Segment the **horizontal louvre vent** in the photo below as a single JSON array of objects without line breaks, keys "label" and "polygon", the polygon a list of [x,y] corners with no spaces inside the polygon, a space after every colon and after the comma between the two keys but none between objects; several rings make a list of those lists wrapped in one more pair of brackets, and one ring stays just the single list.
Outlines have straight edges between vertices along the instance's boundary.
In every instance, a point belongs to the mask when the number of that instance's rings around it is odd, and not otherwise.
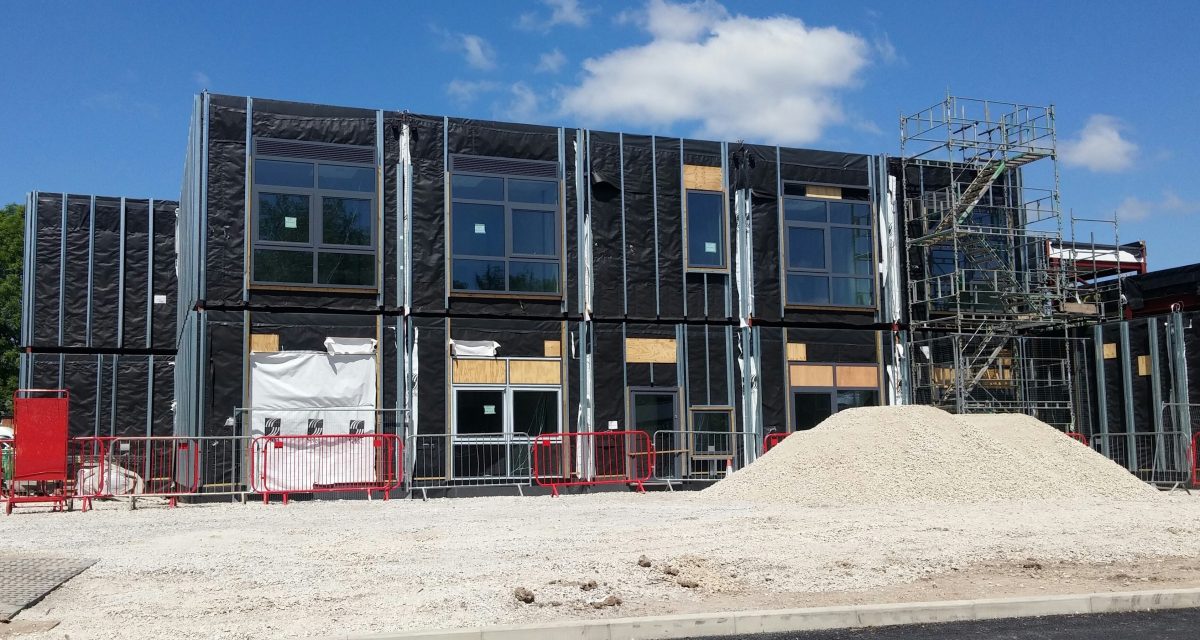
[{"label": "horizontal louvre vent", "polygon": [[523,160],[516,159],[465,155],[454,155],[452,159],[451,172],[469,172],[540,178],[558,179],[558,166],[556,162]]},{"label": "horizontal louvre vent", "polygon": [[376,148],[369,146],[330,144],[277,139],[261,138],[255,140],[255,155],[266,155],[311,160],[368,164],[375,164]]}]

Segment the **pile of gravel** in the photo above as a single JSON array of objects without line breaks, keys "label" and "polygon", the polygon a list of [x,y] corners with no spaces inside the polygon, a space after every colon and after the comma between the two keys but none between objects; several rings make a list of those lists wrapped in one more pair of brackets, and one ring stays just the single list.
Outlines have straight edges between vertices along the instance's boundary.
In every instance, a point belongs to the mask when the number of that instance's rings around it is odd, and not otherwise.
[{"label": "pile of gravel", "polygon": [[809,506],[851,506],[864,504],[985,502],[1010,500],[1077,499],[1154,499],[1158,493],[1122,468],[1036,419],[1017,415],[957,416],[928,406],[896,406],[851,409],[839,412],[809,431],[793,434],[757,461],[704,491],[704,495],[717,499],[796,503]]}]

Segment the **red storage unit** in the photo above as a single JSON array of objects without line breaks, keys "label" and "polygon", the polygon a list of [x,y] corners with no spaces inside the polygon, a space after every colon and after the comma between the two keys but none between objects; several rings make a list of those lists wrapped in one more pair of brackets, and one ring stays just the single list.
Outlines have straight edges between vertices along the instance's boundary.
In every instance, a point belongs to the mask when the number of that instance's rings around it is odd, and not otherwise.
[{"label": "red storage unit", "polygon": [[[54,502],[57,509],[65,506],[68,471],[68,413],[69,395],[66,390],[36,389],[21,389],[14,393],[14,425],[12,473],[7,492],[6,513],[11,513],[14,504],[28,502]],[[22,490],[18,495],[18,484]],[[28,483],[38,483],[31,487]]]}]

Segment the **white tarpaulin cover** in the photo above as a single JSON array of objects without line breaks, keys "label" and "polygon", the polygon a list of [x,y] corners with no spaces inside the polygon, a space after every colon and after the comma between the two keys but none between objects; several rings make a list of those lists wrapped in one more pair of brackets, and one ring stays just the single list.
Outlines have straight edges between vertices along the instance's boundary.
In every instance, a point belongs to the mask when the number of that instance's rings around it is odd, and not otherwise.
[{"label": "white tarpaulin cover", "polygon": [[[332,354],[321,352],[286,352],[251,353],[251,430],[253,435],[327,435],[375,432],[376,367],[374,354]],[[375,448],[372,439],[328,438],[324,439],[284,439],[255,449],[255,487],[267,491],[310,491],[314,486],[373,481],[375,477]]]},{"label": "white tarpaulin cover", "polygon": [[377,342],[374,338],[368,338],[327,337],[324,342],[327,351],[330,355],[347,354],[374,354]]},{"label": "white tarpaulin cover", "polygon": [[451,340],[452,354],[455,356],[495,357],[500,344],[494,341],[475,341]]}]

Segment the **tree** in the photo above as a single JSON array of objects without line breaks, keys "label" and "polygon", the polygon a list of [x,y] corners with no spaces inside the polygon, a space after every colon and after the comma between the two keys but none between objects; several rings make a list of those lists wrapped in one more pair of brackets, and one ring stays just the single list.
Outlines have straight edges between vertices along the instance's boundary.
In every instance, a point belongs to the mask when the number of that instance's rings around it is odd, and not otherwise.
[{"label": "tree", "polygon": [[0,415],[10,415],[12,411],[12,395],[18,384],[19,362],[19,342],[21,319],[21,301],[24,227],[24,205],[10,204],[0,210]]}]

